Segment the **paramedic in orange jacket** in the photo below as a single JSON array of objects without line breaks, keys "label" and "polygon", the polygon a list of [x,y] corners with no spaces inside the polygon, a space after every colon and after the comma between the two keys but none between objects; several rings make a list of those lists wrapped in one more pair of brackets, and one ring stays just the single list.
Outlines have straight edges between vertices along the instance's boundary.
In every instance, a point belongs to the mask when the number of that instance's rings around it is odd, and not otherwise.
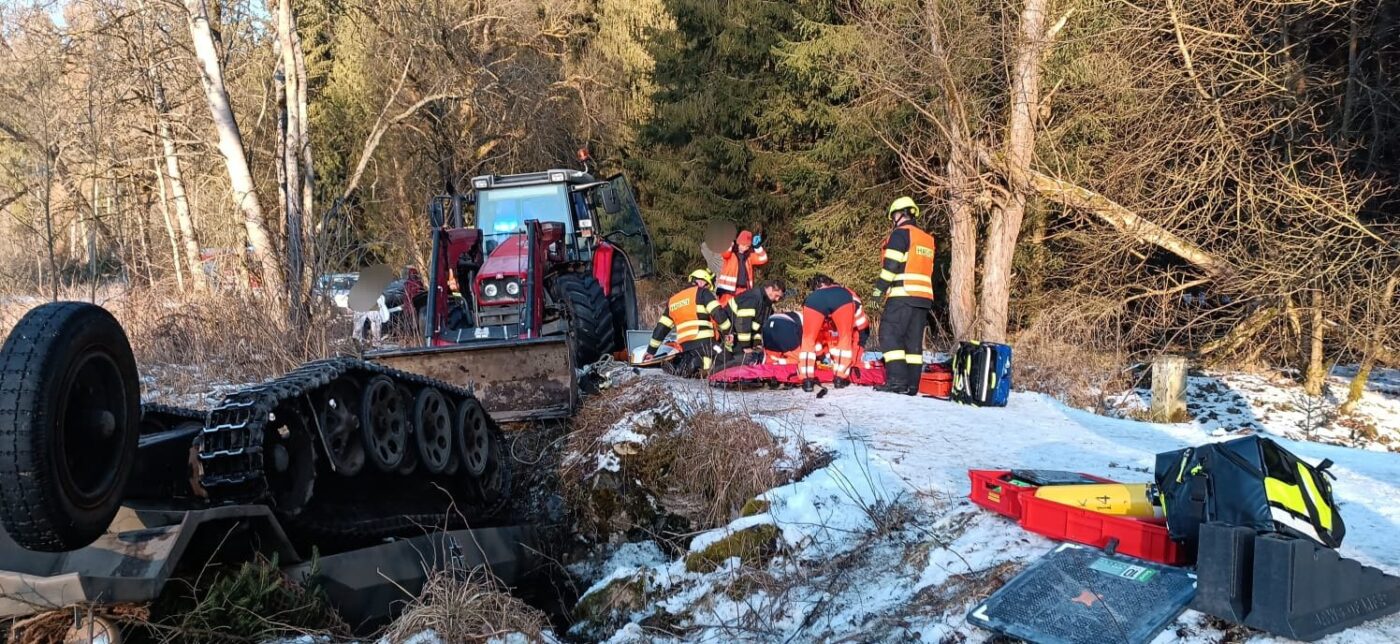
[{"label": "paramedic in orange jacket", "polygon": [[712,275],[707,269],[699,269],[690,274],[692,285],[671,296],[667,306],[667,312],[660,319],[655,328],[644,360],[650,360],[670,332],[674,330],[682,353],[669,363],[669,372],[688,378],[699,373],[708,373],[716,355],[716,339],[731,329],[731,323],[725,310],[719,303],[711,289]]},{"label": "paramedic in orange jacket", "polygon": [[932,277],[935,253],[934,238],[916,226],[914,221],[920,210],[910,197],[900,197],[890,205],[888,212],[893,224],[893,229],[883,248],[882,269],[874,287],[874,297],[887,297],[878,333],[886,371],[886,384],[877,388],[883,391],[916,396],[923,368],[923,338],[933,299]]},{"label": "paramedic in orange jacket", "polygon": [[761,247],[762,236],[755,236],[751,231],[741,231],[730,249],[723,253],[723,267],[716,281],[716,291],[722,305],[727,305],[729,299],[752,288],[755,280],[755,268],[768,262],[766,251]]},{"label": "paramedic in orange jacket", "polygon": [[816,275],[809,283],[810,293],[805,301],[802,316],[803,333],[799,357],[798,375],[802,380],[803,391],[811,392],[817,384],[815,372],[817,357],[816,346],[821,340],[821,331],[829,319],[837,334],[837,340],[829,351],[833,365],[833,387],[839,389],[849,385],[850,371],[854,361],[857,332],[855,326],[857,311],[859,305],[853,292],[835,283],[831,278],[824,275]]}]

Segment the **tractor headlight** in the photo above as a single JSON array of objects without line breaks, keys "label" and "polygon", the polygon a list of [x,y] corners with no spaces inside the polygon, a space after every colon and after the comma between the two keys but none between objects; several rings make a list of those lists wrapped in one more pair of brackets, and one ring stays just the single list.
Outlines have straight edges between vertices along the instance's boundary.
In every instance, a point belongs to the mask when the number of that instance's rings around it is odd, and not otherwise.
[{"label": "tractor headlight", "polygon": [[518,296],[520,292],[520,286],[519,282],[513,280],[508,282],[505,287],[506,293],[511,296]]},{"label": "tractor headlight", "polygon": [[498,294],[499,290],[496,284],[491,283],[483,286],[483,294],[488,298],[495,298]]}]

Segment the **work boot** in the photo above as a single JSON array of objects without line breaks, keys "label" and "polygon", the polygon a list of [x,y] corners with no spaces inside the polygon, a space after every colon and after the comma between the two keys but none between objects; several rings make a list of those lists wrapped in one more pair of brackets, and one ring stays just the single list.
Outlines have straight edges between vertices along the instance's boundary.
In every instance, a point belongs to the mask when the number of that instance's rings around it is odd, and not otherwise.
[{"label": "work boot", "polygon": [[876,386],[874,389],[878,391],[890,393],[901,394],[905,393],[907,386],[897,383],[889,382],[887,381],[884,385]]},{"label": "work boot", "polygon": [[917,386],[908,386],[903,390],[904,395],[911,396],[918,396],[919,392]]},{"label": "work boot", "polygon": [[836,377],[833,381],[833,388],[837,389],[841,389],[850,386],[850,381],[845,378],[840,377]]},{"label": "work boot", "polygon": [[818,383],[817,379],[813,378],[807,378],[803,380],[801,387],[803,391],[808,393],[812,392]]}]

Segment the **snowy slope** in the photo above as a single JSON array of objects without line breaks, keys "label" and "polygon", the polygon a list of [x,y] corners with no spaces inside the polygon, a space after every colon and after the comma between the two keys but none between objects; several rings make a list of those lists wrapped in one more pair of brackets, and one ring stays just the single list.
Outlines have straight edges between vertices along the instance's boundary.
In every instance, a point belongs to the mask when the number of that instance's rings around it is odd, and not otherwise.
[{"label": "snowy slope", "polygon": [[[712,396],[717,406],[746,411],[779,435],[796,437],[834,449],[840,457],[805,480],[767,493],[773,510],[696,537],[690,548],[695,552],[738,529],[766,522],[775,524],[794,553],[771,561],[758,584],[732,566],[712,573],[687,572],[681,561],[640,562],[633,558],[604,573],[594,591],[621,577],[643,578],[678,626],[661,632],[651,627],[657,616],[641,613],[612,639],[623,642],[677,638],[689,641],[773,640],[982,641],[990,635],[964,623],[975,592],[987,593],[1023,563],[1048,551],[1053,543],[967,503],[967,470],[1024,467],[1085,471],[1124,481],[1149,481],[1155,453],[1233,436],[1212,436],[1213,427],[1197,424],[1163,425],[1102,417],[1072,409],[1040,394],[1015,393],[1006,409],[978,409],[931,399],[896,396],[862,388],[831,390],[822,399],[796,390],[726,391],[652,374],[680,394]],[[1349,529],[1342,554],[1400,575],[1400,454],[1280,440],[1289,449],[1312,462],[1333,459],[1337,494]],[[1217,642],[1226,634],[1190,610],[1158,637],[1157,642]],[[1400,617],[1393,616],[1327,639],[1334,643],[1400,641]],[[870,506],[898,498],[912,506],[915,518],[885,536],[877,536]],[[845,567],[838,575],[813,562],[837,560]]]}]

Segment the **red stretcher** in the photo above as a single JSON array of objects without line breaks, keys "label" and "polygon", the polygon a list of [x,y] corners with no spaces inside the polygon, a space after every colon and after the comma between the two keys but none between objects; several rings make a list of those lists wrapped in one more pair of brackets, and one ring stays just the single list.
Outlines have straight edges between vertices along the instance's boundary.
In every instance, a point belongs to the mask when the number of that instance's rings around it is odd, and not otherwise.
[{"label": "red stretcher", "polygon": [[[802,380],[797,376],[797,365],[759,364],[730,367],[712,374],[709,378],[711,383],[730,385],[751,385],[758,386],[773,383],[800,385]],[[853,384],[868,386],[884,385],[885,375],[883,366],[875,365],[868,367],[853,367],[851,380]],[[834,372],[825,368],[818,368],[815,373],[818,381],[825,384],[831,383],[834,378]]]}]

